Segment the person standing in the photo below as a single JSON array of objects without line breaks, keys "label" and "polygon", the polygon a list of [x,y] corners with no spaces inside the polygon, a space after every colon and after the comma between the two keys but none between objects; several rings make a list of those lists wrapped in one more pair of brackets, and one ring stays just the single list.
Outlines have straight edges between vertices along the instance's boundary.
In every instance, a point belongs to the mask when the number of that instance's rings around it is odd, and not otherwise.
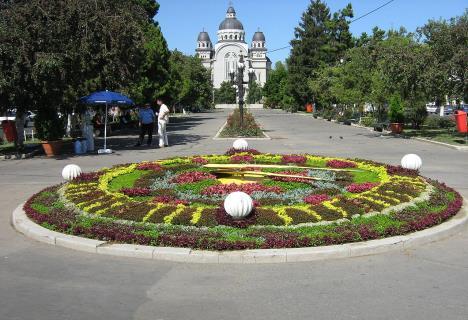
[{"label": "person standing", "polygon": [[169,112],[170,114],[169,108],[165,105],[163,99],[161,98],[157,98],[157,103],[160,107],[158,115],[158,128],[159,142],[159,146],[160,148],[167,147],[169,146],[168,142],[167,131],[166,133],[167,124],[169,121]]},{"label": "person standing", "polygon": [[155,115],[150,105],[151,104],[145,104],[143,108],[139,110],[139,114],[138,115],[139,119],[140,131],[139,141],[138,142],[135,146],[140,146],[143,142],[145,134],[149,135],[148,136],[147,141],[147,145],[149,146],[151,145],[154,125],[155,119]]}]

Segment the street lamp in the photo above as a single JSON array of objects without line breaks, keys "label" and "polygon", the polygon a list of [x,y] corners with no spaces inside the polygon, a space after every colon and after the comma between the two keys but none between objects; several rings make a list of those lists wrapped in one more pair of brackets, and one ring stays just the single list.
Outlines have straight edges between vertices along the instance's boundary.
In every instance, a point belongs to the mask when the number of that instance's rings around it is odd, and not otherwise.
[{"label": "street lamp", "polygon": [[239,61],[237,65],[237,71],[233,68],[230,69],[229,74],[232,86],[237,86],[237,96],[239,104],[240,118],[240,127],[243,128],[243,111],[245,90],[244,85],[252,82],[254,78],[254,70],[251,66],[249,60],[247,61],[249,66],[248,71],[249,81],[247,82],[244,81],[244,73],[246,66],[245,60],[243,55],[240,55]]}]

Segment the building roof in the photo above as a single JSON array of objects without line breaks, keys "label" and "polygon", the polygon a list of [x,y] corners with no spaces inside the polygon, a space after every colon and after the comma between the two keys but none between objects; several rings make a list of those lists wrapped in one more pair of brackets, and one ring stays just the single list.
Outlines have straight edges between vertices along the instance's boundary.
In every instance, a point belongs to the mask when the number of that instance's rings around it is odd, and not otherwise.
[{"label": "building roof", "polygon": [[227,10],[228,15],[229,13],[234,14],[237,12],[235,10],[231,5]]},{"label": "building roof", "polygon": [[219,30],[231,29],[240,30],[244,30],[242,23],[236,18],[227,18],[223,20],[219,26]]},{"label": "building roof", "polygon": [[197,41],[204,41],[211,42],[210,38],[208,33],[204,31],[201,31],[199,35]]},{"label": "building roof", "polygon": [[255,31],[254,37],[253,35],[252,41],[265,41],[265,36],[263,32],[257,31],[256,33]]}]

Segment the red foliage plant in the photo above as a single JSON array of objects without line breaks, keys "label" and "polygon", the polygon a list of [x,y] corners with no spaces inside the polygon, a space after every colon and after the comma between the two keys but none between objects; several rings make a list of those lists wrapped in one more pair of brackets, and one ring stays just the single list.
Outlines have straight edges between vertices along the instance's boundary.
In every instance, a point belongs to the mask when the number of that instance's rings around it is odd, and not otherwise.
[{"label": "red foliage plant", "polygon": [[192,160],[192,162],[196,164],[203,165],[208,163],[208,160],[205,159],[201,157],[194,157]]},{"label": "red foliage plant", "polygon": [[253,163],[254,161],[254,159],[252,155],[234,155],[230,157],[230,162],[233,163],[237,164],[240,163]]},{"label": "red foliage plant", "polygon": [[317,205],[321,203],[330,199],[330,197],[326,194],[313,194],[306,197],[305,197],[303,201],[309,204],[313,205]]},{"label": "red foliage plant", "polygon": [[138,171],[139,170],[144,170],[159,171],[163,170],[162,166],[160,164],[156,163],[142,163],[137,166]]},{"label": "red foliage plant", "polygon": [[356,163],[348,161],[338,160],[330,160],[326,162],[327,167],[336,168],[354,168],[357,166]]},{"label": "red foliage plant", "polygon": [[122,193],[130,197],[141,196],[148,196],[150,195],[152,191],[148,188],[141,188],[135,187],[137,188],[123,188],[119,191]]},{"label": "red foliage plant", "polygon": [[206,172],[192,171],[188,172],[185,172],[177,176],[171,180],[171,182],[180,183],[192,183],[209,179],[216,179],[216,176]]},{"label": "red foliage plant", "polygon": [[353,183],[346,187],[346,189],[348,192],[355,193],[359,193],[367,191],[373,188],[379,184],[377,183],[373,183],[368,182],[364,183]]},{"label": "red foliage plant", "polygon": [[233,183],[231,184],[223,184],[210,186],[206,188],[202,191],[202,194],[207,195],[225,195],[237,191],[241,191],[250,194],[257,191],[280,193],[283,191],[280,187],[274,186],[265,186],[261,184],[256,183],[238,184]]},{"label": "red foliage plant", "polygon": [[306,163],[307,159],[307,157],[302,155],[283,155],[281,162],[284,164],[295,164],[302,165]]}]

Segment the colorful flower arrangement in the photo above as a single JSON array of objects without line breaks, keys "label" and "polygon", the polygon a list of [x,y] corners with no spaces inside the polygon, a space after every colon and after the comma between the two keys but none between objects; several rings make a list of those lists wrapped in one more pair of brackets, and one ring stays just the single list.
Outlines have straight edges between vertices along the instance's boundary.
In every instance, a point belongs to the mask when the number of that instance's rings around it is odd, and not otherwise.
[{"label": "colorful flower arrangement", "polygon": [[[215,250],[233,250],[253,248],[277,248],[324,245],[379,238],[424,229],[454,216],[461,206],[461,198],[458,193],[442,184],[422,178],[416,172],[364,160],[349,160],[306,155],[286,155],[247,153],[234,154],[184,157],[134,164],[122,165],[83,175],[69,183],[44,190],[30,199],[25,206],[26,213],[38,223],[58,231],[104,240],[151,245],[165,245]],[[255,209],[246,219],[234,220],[223,210],[223,202],[228,193],[241,190],[253,197]],[[222,170],[205,164],[226,164]],[[329,172],[328,168],[341,170]]]}]

